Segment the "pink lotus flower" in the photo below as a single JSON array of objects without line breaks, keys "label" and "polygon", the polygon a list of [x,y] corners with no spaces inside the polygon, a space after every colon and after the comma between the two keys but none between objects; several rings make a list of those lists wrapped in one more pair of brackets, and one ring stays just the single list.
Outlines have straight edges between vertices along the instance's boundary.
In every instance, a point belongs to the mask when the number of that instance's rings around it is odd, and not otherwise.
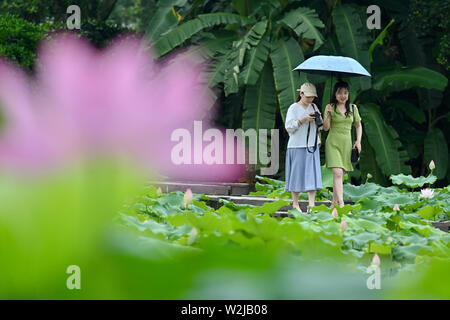
[{"label": "pink lotus flower", "polygon": [[332,211],[332,215],[336,220],[339,216],[338,213],[336,208],[335,207]]},{"label": "pink lotus flower", "polygon": [[388,242],[392,242],[393,239],[390,237],[388,237],[387,240]]},{"label": "pink lotus flower", "polygon": [[434,191],[435,190],[431,189],[425,188],[427,189],[422,189],[421,192],[421,197],[428,199],[430,199],[434,197]]},{"label": "pink lotus flower", "polygon": [[340,226],[340,228],[342,232],[346,230],[347,228],[347,224],[345,220],[342,220]]},{"label": "pink lotus flower", "polygon": [[375,254],[372,260],[371,264],[374,265],[380,265],[381,262],[379,257],[378,254]]},{"label": "pink lotus flower", "polygon": [[429,164],[429,167],[431,171],[435,169],[435,164],[433,160],[431,160]]},{"label": "pink lotus flower", "polygon": [[[171,133],[176,129],[192,126],[193,120],[203,120],[212,104],[212,92],[205,86],[206,78],[200,61],[190,55],[180,55],[163,64],[154,62],[150,54],[139,41],[125,39],[102,51],[97,51],[85,42],[67,35],[59,35],[51,42],[44,43],[38,53],[39,63],[35,79],[29,79],[24,73],[8,64],[0,61],[0,99],[5,122],[0,138],[0,167],[8,172],[39,171],[46,168],[57,168],[74,161],[102,157],[131,160],[152,171],[156,169],[169,176],[171,172],[180,173],[170,160],[172,144]],[[211,174],[224,178],[241,176],[242,172],[231,166],[218,166],[197,165],[188,171],[200,179]]]},{"label": "pink lotus flower", "polygon": [[395,204],[393,208],[394,211],[400,211],[399,205],[397,204]]}]

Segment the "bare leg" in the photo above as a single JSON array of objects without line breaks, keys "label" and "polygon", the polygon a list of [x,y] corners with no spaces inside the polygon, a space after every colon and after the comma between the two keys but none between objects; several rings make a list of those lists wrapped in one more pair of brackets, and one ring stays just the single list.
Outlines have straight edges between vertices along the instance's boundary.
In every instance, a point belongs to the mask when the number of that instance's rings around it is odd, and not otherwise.
[{"label": "bare leg", "polygon": [[340,207],[344,207],[343,194],[343,182],[344,170],[341,168],[332,168],[333,174],[333,193],[335,193],[335,199],[338,202]]},{"label": "bare leg", "polygon": [[302,212],[299,206],[298,200],[299,196],[299,193],[297,192],[291,192],[293,201],[293,208],[295,208],[299,211]]},{"label": "bare leg", "polygon": [[331,207],[333,207],[338,203],[337,198],[336,190],[333,184],[333,195],[332,200]]},{"label": "bare leg", "polygon": [[308,195],[309,205],[310,207],[315,206],[315,200],[316,194],[316,190],[311,190],[313,191],[308,191]]}]

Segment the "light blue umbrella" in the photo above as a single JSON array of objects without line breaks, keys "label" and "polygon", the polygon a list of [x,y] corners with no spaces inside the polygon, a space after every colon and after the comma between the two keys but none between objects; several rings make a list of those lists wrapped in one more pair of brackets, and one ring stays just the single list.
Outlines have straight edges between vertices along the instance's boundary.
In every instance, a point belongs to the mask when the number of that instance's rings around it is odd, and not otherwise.
[{"label": "light blue umbrella", "polygon": [[316,74],[335,77],[338,78],[345,78],[361,76],[367,76],[371,77],[371,75],[359,62],[354,59],[349,57],[337,56],[328,56],[318,55],[310,58],[306,60],[294,69],[293,71],[298,71],[312,74]]},{"label": "light blue umbrella", "polygon": [[[319,56],[314,56],[306,60],[296,67],[293,71],[298,71],[307,73],[327,76],[331,76],[331,85],[332,83],[333,77],[340,78],[346,78],[362,76],[367,76],[371,77],[371,75],[359,62],[354,59],[349,57],[337,56],[331,56],[317,55]],[[330,102],[331,100],[332,90],[330,90]]]}]

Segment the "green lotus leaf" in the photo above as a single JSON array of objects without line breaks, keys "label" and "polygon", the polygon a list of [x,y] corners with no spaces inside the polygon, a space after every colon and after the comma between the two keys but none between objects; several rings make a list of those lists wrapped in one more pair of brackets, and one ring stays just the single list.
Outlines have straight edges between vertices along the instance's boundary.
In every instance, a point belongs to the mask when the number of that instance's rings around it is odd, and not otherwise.
[{"label": "green lotus leaf", "polygon": [[437,181],[437,177],[430,174],[428,177],[422,177],[415,178],[410,175],[398,174],[396,175],[391,175],[390,178],[394,184],[401,185],[405,185],[409,187],[414,188],[422,187],[426,184],[432,184]]}]

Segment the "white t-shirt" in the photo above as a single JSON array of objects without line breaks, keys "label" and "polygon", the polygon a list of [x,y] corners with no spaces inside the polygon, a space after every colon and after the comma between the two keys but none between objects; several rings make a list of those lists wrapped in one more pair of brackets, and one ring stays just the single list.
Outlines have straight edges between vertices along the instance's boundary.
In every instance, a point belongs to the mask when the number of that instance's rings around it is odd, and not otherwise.
[{"label": "white t-shirt", "polygon": [[[290,137],[289,139],[287,148],[293,148],[306,147],[306,143],[308,127],[310,123],[310,130],[308,142],[308,147],[314,147],[314,144],[316,136],[316,125],[314,121],[310,122],[306,121],[299,127],[298,121],[304,117],[308,114],[317,111],[321,112],[317,107],[315,109],[311,103],[306,109],[299,103],[293,103],[289,108],[286,117],[285,127]],[[319,136],[317,139],[317,146],[321,142]],[[321,126],[318,130],[322,130]]]}]

